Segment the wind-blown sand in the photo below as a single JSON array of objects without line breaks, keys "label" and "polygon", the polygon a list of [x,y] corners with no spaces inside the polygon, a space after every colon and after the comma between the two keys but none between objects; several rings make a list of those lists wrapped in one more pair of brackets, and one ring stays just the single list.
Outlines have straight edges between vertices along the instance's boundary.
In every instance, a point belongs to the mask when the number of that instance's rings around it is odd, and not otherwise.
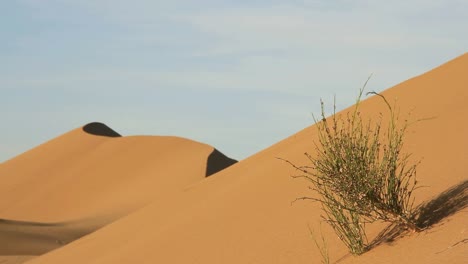
[{"label": "wind-blown sand", "polygon": [[[309,233],[308,225],[320,235],[320,205],[310,202],[297,202],[291,205],[291,201],[300,196],[308,195],[307,182],[290,179],[295,170],[275,157],[286,158],[297,164],[307,164],[303,152],[313,153],[316,128],[312,126],[206,179],[195,181],[187,189],[175,188],[160,198],[153,198],[151,204],[113,222],[90,234],[62,247],[27,262],[32,264],[45,263],[251,263],[320,263],[320,256]],[[405,143],[405,149],[413,154],[414,160],[422,159],[417,175],[420,185],[426,186],[415,191],[416,203],[423,206],[421,220],[431,227],[424,232],[388,238],[370,251],[359,257],[350,256],[344,246],[326,224],[322,224],[322,234],[327,241],[332,262],[351,263],[465,263],[468,258],[468,224],[466,220],[466,209],[468,201],[468,136],[468,53],[457,58],[427,73],[399,84],[383,93],[389,101],[396,99],[403,115],[412,111],[411,119],[431,118],[411,125]],[[117,194],[109,196],[108,203],[94,205],[92,198],[86,196],[87,185],[76,197],[76,204],[82,199],[90,202],[79,208],[60,211],[60,204],[56,202],[57,209],[49,214],[72,219],[80,219],[97,214],[110,204],[117,207],[125,200]],[[16,210],[22,203],[13,204],[15,198],[4,204],[10,207],[0,211],[0,218],[7,212],[10,216],[33,217],[40,219],[51,219],[48,213],[35,210],[31,213]],[[376,117],[378,113],[387,111],[380,98],[374,96],[364,101],[361,106],[362,115]],[[375,238],[386,226],[376,223],[368,228],[369,239]],[[141,159],[147,159],[152,148],[143,145],[136,155]],[[164,162],[170,167],[177,167],[178,159],[171,159]],[[133,171],[134,162],[122,166],[121,170]],[[114,157],[108,156],[109,160],[95,161],[114,163]],[[94,156],[85,155],[91,162],[96,160]],[[110,181],[113,177],[105,174],[106,181]],[[111,186],[108,191],[112,194],[116,187]],[[41,197],[40,201],[47,201],[48,197]],[[153,161],[167,156],[159,155]],[[118,192],[125,192],[127,188],[123,187]],[[186,181],[183,177],[174,181]],[[145,187],[135,184],[133,188]],[[45,182],[41,188],[48,188]],[[182,174],[172,174],[178,177]]]}]

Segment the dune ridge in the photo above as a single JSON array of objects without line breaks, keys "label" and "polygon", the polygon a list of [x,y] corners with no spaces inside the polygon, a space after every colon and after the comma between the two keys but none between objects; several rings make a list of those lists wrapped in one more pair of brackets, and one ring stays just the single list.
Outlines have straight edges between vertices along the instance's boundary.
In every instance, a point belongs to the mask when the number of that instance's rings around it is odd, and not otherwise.
[{"label": "dune ridge", "polygon": [[[313,140],[316,136],[315,126],[311,126],[257,154],[172,196],[169,201],[158,201],[66,246],[27,262],[32,264],[45,263],[264,263],[319,263],[320,259],[308,231],[308,225],[317,230],[320,220],[319,205],[312,203],[289,203],[296,197],[308,194],[306,183],[292,180],[288,176],[295,172],[290,167],[278,161],[275,157],[283,157],[300,164],[306,162],[303,152],[313,150]],[[412,125],[406,140],[406,149],[424,160],[417,171],[421,184],[429,187],[418,190],[416,197],[417,205],[429,201],[467,179],[468,169],[463,165],[468,156],[467,121],[468,106],[463,102],[468,96],[468,55],[465,54],[429,72],[400,84],[382,93],[390,100],[397,98],[402,114],[412,110],[420,118],[435,117],[430,120]],[[328,241],[332,262],[338,260],[342,263],[462,263],[466,258],[466,243],[456,243],[467,238],[467,226],[464,216],[459,210],[433,224],[430,231],[399,238],[390,245],[388,241],[360,257],[349,257],[346,249],[328,227],[323,226],[323,234]],[[384,111],[385,107],[378,98],[372,97],[362,102],[362,114],[370,117]],[[384,225],[369,226],[369,235],[375,237],[383,230]]]},{"label": "dune ridge", "polygon": [[237,162],[227,157],[216,149],[208,145],[182,138],[169,136],[132,136],[124,137],[102,123],[93,122],[64,134],[24,153],[0,165],[0,234],[0,261],[6,261],[6,256],[18,256],[18,258],[8,257],[9,261],[24,260],[23,255],[39,255],[62,246],[99,228],[133,211],[143,207],[153,199],[164,199],[173,192],[206,177]]},{"label": "dune ridge", "polygon": [[[425,119],[412,125],[406,137],[405,150],[412,152],[414,161],[422,159],[417,176],[420,184],[427,187],[417,189],[415,202],[420,206],[421,221],[425,221],[429,229],[417,234],[396,232],[382,236],[385,224],[368,225],[368,233],[371,239],[376,238],[377,247],[359,257],[350,256],[344,246],[329,227],[320,223],[320,207],[317,203],[301,202],[291,203],[295,198],[309,194],[306,181],[292,180],[289,176],[295,173],[291,167],[275,158],[285,158],[297,164],[306,164],[305,152],[312,153],[317,135],[316,126],[311,126],[236,164],[213,174],[203,165],[196,171],[204,176],[179,188],[173,188],[157,197],[149,197],[146,206],[122,214],[101,228],[62,247],[35,258],[26,257],[20,261],[33,264],[76,263],[293,263],[320,263],[320,257],[309,232],[309,226],[316,232],[321,230],[328,243],[332,263],[464,263],[467,258],[468,227],[465,213],[468,197],[468,169],[464,164],[468,158],[468,105],[464,102],[468,96],[468,54],[466,53],[428,72],[383,91],[389,101],[397,100],[402,115],[412,111],[412,120]],[[136,147],[136,138],[104,137],[94,137],[87,147],[81,147],[73,152],[89,153],[81,164],[90,164],[104,153],[125,152],[129,146],[136,149],[135,159],[146,159],[153,154],[155,162],[161,158],[170,170],[179,166],[179,160],[166,158],[172,154],[157,155],[146,150],[148,145]],[[60,204],[56,203],[55,219],[66,219],[92,216],[113,208],[122,201],[113,192],[119,187],[109,186],[109,201],[96,205],[86,203],[85,207],[59,212]],[[380,98],[374,96],[362,101],[362,116],[372,118],[387,111]],[[30,219],[45,219],[40,210],[27,213],[6,207],[2,212],[0,203],[0,219],[3,213]],[[3,225],[24,225],[32,229],[45,228],[29,220],[25,223],[8,220]],[[132,171],[141,165],[137,163],[124,163],[120,169]],[[217,151],[211,148],[202,151],[206,165],[208,155]],[[17,159],[28,165],[36,159],[21,156]],[[126,142],[117,147],[110,140]],[[12,198],[24,209],[29,207]],[[114,156],[111,162],[123,162]],[[82,190],[89,190],[89,185],[82,185]],[[25,190],[33,180],[24,183]],[[77,195],[77,200],[90,198]],[[1,164],[0,175],[6,171]],[[187,160],[199,160],[196,155]],[[5,261],[15,261],[16,255]],[[80,221],[66,224],[80,224]],[[84,136],[81,132],[74,136]],[[145,187],[135,184],[135,188]],[[10,254],[24,253],[16,251]]]}]

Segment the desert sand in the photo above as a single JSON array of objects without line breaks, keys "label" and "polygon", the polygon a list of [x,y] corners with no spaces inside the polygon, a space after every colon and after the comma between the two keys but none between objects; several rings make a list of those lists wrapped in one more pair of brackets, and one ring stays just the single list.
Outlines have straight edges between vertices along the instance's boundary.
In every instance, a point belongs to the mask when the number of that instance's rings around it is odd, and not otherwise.
[{"label": "desert sand", "polygon": [[102,123],[91,123],[56,138],[0,165],[0,174],[2,178],[0,206],[0,256],[39,255],[66,244],[146,205],[150,202],[158,199],[165,200],[174,192],[236,162],[210,146],[182,138],[162,136],[141,136],[123,137]]},{"label": "desert sand", "polygon": [[[390,102],[396,101],[404,118],[411,111],[410,120],[425,119],[411,125],[405,140],[405,151],[410,152],[414,161],[422,160],[417,172],[420,187],[415,193],[415,204],[420,205],[421,219],[429,228],[419,233],[401,233],[378,240],[377,245],[368,252],[358,257],[349,255],[345,246],[325,223],[321,224],[319,204],[308,201],[292,202],[295,198],[311,194],[306,181],[290,178],[296,171],[276,157],[285,158],[297,164],[308,164],[304,152],[313,154],[317,133],[315,126],[311,126],[256,154],[231,166],[233,161],[208,146],[188,140],[170,137],[121,137],[100,123],[106,135],[94,135],[79,128],[0,165],[0,176],[3,180],[0,190],[0,239],[0,263],[87,263],[320,263],[320,255],[309,232],[309,227],[326,238],[332,263],[465,263],[468,258],[468,225],[466,208],[468,204],[468,106],[468,54],[466,53],[434,69],[386,90],[382,93]],[[387,111],[380,98],[373,96],[362,102],[361,111],[365,117],[374,118]],[[208,156],[214,151],[221,156],[215,159],[222,164],[217,169],[226,168],[206,178]],[[369,239],[374,239],[386,228],[385,223],[368,226]],[[47,246],[49,239],[64,237],[63,245]]]}]

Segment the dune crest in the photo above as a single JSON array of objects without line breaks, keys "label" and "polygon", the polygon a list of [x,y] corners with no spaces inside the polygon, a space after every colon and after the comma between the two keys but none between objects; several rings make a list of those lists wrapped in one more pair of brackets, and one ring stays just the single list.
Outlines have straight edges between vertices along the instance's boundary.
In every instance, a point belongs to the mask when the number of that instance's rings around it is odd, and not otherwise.
[{"label": "dune crest", "polygon": [[236,162],[210,146],[186,139],[167,136],[133,136],[123,137],[102,123],[94,122],[60,136],[2,164],[0,170],[3,183],[0,187],[1,198],[0,203],[0,218],[40,222],[56,222],[93,217],[97,215],[121,214],[139,207],[165,192],[179,188],[197,181]]},{"label": "dune crest", "polygon": [[[113,212],[128,200],[133,201],[134,212],[121,213],[117,220],[64,246],[26,262],[30,264],[79,263],[263,263],[320,263],[320,257],[309,232],[309,226],[318,233],[321,225],[320,204],[301,202],[291,203],[295,198],[311,194],[306,182],[289,178],[296,171],[275,157],[285,158],[297,164],[308,164],[304,152],[313,153],[317,132],[315,126],[311,126],[236,164],[220,171],[214,166],[209,169],[210,159],[227,165],[233,162],[212,148],[199,143],[174,137],[104,137],[76,131],[45,148],[40,147],[11,161],[8,166],[0,165],[0,177],[7,179],[6,195],[7,203],[0,202],[0,215],[19,216],[25,219],[43,219],[45,207],[35,211],[33,198],[51,202],[51,213],[57,220],[97,215],[102,211]],[[468,52],[460,56],[430,71],[386,90],[382,94],[390,101],[396,100],[402,115],[412,111],[414,119],[430,119],[415,123],[406,135],[405,150],[413,154],[415,160],[422,159],[417,176],[421,185],[426,187],[417,190],[415,203],[421,206],[422,221],[426,221],[430,229],[415,235],[396,232],[396,236],[380,236],[387,226],[378,224],[368,226],[369,239],[376,238],[376,247],[359,257],[350,257],[346,248],[327,225],[322,225],[322,234],[327,241],[331,263],[466,263],[468,227],[465,214],[461,211],[466,208],[468,168],[464,165],[468,159],[468,105],[465,101],[468,96]],[[366,118],[374,118],[388,110],[379,98],[374,96],[362,101],[361,114]],[[65,158],[38,155],[45,149],[61,151],[60,144],[71,147],[74,153],[64,152]],[[2,225],[25,226],[35,232],[43,232],[32,220],[24,222],[5,220]],[[25,174],[29,167],[44,169],[48,172],[39,176],[47,180],[47,185]],[[31,188],[30,184],[48,192],[59,190],[60,196],[45,196]],[[72,137],[85,139],[83,145],[75,146],[67,140]],[[161,182],[147,175],[166,175]],[[36,159],[43,161],[47,166],[33,166]],[[59,202],[65,196],[72,209]],[[87,193],[75,192],[66,186],[73,186]],[[64,183],[62,170],[70,175]],[[147,206],[135,209],[143,200]],[[11,175],[16,171],[19,176],[13,180]],[[22,195],[16,196],[12,190],[17,190]],[[155,190],[159,192],[158,196],[152,196]],[[75,182],[78,174],[82,180]],[[15,251],[10,254],[28,253]],[[88,180],[82,175],[91,175]]]},{"label": "dune crest", "polygon": [[227,157],[211,146],[183,138],[168,136],[133,136],[123,137],[102,123],[94,122],[66,133],[16,157],[0,165],[0,234],[0,256],[17,255],[39,255],[64,245],[146,205],[154,199],[164,199],[174,192],[200,180],[237,162]]},{"label": "dune crest", "polygon": [[[308,225],[317,231],[320,224],[320,206],[315,203],[289,203],[295,198],[308,194],[307,183],[293,180],[288,176],[295,172],[287,165],[274,158],[283,157],[299,164],[308,162],[302,153],[314,150],[313,142],[317,135],[314,125],[233,166],[162,201],[155,200],[151,205],[142,209],[66,246],[27,262],[32,264],[47,263],[250,263],[320,263],[320,257],[309,234]],[[413,153],[413,157],[424,158],[417,173],[421,184],[430,187],[417,190],[416,204],[430,201],[451,188],[463,183],[468,174],[468,169],[464,164],[468,157],[468,125],[466,121],[468,106],[465,101],[468,96],[468,55],[465,54],[427,73],[404,82],[382,93],[390,100],[397,98],[402,114],[412,109],[418,117],[436,117],[429,121],[416,123],[406,137],[406,149]],[[466,244],[460,242],[466,240],[467,230],[466,218],[459,210],[439,220],[443,225],[434,224],[431,231],[396,239],[390,247],[386,242],[360,257],[349,257],[345,247],[327,226],[323,226],[323,234],[327,239],[332,263],[340,258],[340,263],[463,263],[466,259]],[[362,102],[362,114],[371,117],[386,110],[379,98],[373,97]],[[376,237],[385,226],[373,225],[369,227],[369,235]]]}]

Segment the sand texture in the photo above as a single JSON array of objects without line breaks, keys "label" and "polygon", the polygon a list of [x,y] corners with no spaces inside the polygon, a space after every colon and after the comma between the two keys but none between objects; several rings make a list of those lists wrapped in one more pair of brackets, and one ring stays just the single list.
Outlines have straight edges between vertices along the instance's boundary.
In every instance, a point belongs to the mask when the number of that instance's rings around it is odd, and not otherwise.
[{"label": "sand texture", "polygon": [[[0,253],[4,255],[41,255],[27,261],[28,264],[85,263],[89,264],[106,263],[266,263],[320,263],[320,255],[309,232],[309,227],[326,238],[332,263],[465,263],[468,258],[468,165],[468,53],[461,56],[430,71],[384,91],[383,95],[391,102],[397,101],[403,119],[410,111],[412,120],[425,119],[410,126],[405,141],[405,151],[413,153],[411,157],[414,161],[421,160],[417,173],[419,184],[424,187],[415,192],[415,204],[420,206],[420,221],[424,221],[429,228],[419,233],[392,232],[377,240],[373,249],[359,257],[349,255],[345,246],[325,223],[321,224],[321,205],[308,201],[292,202],[295,198],[310,194],[307,182],[289,177],[296,171],[276,157],[285,158],[297,164],[308,164],[304,152],[313,154],[317,133],[315,126],[309,127],[230,167],[230,160],[222,155],[220,159],[226,168],[206,179],[207,158],[214,151],[212,147],[184,139],[169,137],[119,137],[115,134],[100,136],[77,129],[0,165],[0,176],[5,183],[0,186],[0,226]],[[372,96],[362,102],[361,109],[363,117],[375,118],[388,112],[379,96]],[[67,238],[65,245],[51,251],[49,238],[55,231]],[[371,240],[378,237],[385,228],[385,224],[368,225],[368,234]],[[24,233],[14,233],[12,225],[23,228]],[[58,224],[49,232],[46,224]],[[74,238],[74,232],[84,230]]]},{"label": "sand texture", "polygon": [[91,123],[52,140],[0,165],[0,176],[2,181],[0,191],[0,255],[39,255],[66,244],[146,205],[151,201],[168,199],[174,191],[201,180],[219,170],[235,163],[214,148],[204,144],[177,137],[140,136],[122,137],[102,123]]}]

